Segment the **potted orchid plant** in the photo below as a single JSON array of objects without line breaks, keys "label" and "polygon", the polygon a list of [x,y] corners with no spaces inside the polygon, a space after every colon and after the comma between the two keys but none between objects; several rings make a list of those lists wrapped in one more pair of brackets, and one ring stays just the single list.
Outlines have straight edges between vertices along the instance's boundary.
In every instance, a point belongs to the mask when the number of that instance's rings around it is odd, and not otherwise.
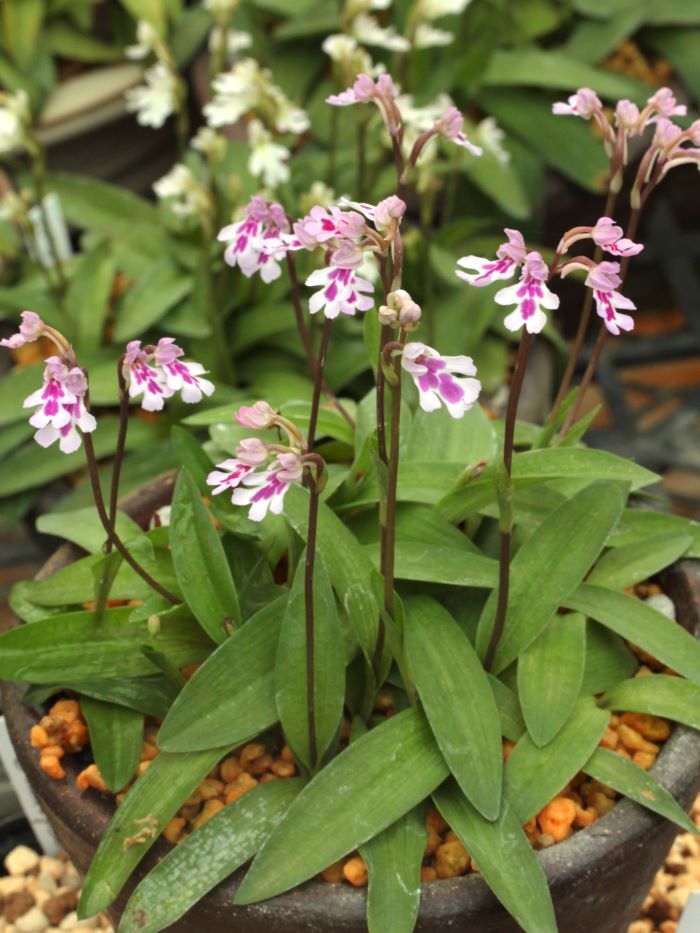
[{"label": "potted orchid plant", "polygon": [[[583,88],[553,111],[597,122],[611,164],[606,216],[567,229],[550,261],[513,228],[493,256],[456,258],[454,271],[467,287],[494,288],[507,331],[520,336],[505,419],[491,420],[479,405],[478,361],[422,342],[421,329],[434,307],[421,308],[404,286],[405,189],[425,149],[440,137],[478,154],[451,107],[402,154],[403,119],[392,79],[361,74],[347,90],[327,100],[332,107],[377,105],[395,153],[396,189],[377,204],[345,200],[292,221],[282,205],[256,195],[240,218],[220,231],[226,263],[266,282],[288,272],[299,337],[315,374],[311,399],[267,398],[203,409],[186,420],[212,432],[205,445],[180,427],[173,434],[182,469],[119,509],[119,476],[131,402],[156,412],[177,395],[192,405],[215,393],[215,385],[169,336],[150,346],[131,340],[119,360],[120,434],[108,495],[102,489],[92,438],[100,425],[90,408],[88,375],[65,337],[28,310],[9,347],[45,337],[55,345],[41,387],[26,399],[38,444],[85,449],[97,509],[61,533],[92,553],[73,563],[60,555],[50,577],[18,586],[13,605],[27,623],[0,637],[0,675],[31,688],[5,687],[5,704],[14,740],[66,844],[87,871],[79,909],[84,918],[117,903],[123,932],[205,928],[403,931],[441,929],[453,923],[471,931],[618,931],[633,918],[676,826],[692,827],[682,807],[697,788],[700,753],[700,627],[688,564],[650,583],[682,557],[700,555],[699,526],[679,517],[629,507],[631,497],[658,479],[644,467],[581,443],[590,417],[579,418],[581,397],[609,335],[632,329],[634,304],[621,291],[629,260],[643,249],[635,234],[642,206],[669,170],[697,157],[698,122],[684,131],[670,120],[685,109],[663,88],[641,109],[621,100],[612,125],[594,91]],[[583,274],[586,293],[581,329],[554,408],[542,427],[516,420],[531,345],[559,307],[556,279]],[[338,320],[362,315],[375,385],[360,399],[336,398],[326,377]],[[627,164],[628,141],[654,131],[632,184],[627,229],[614,219]],[[580,390],[570,388],[572,374],[594,305],[601,330]],[[69,696],[38,721],[30,708],[57,693]],[[68,774],[86,794],[57,794],[55,781]],[[308,275],[309,319],[297,267],[319,259]],[[84,748],[88,731],[93,761],[74,762],[66,751]],[[378,287],[363,272],[368,258],[377,267]],[[592,243],[593,257],[572,247]]]}]

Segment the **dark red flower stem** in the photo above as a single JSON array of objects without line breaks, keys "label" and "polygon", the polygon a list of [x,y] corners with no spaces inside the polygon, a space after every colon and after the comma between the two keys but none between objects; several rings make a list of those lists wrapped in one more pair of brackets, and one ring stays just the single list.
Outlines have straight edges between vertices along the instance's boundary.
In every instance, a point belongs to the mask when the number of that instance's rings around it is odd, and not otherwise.
[{"label": "dark red flower stem", "polygon": [[[521,337],[512,378],[506,414],[503,453],[506,480],[509,486],[512,482],[511,475],[517,410],[527,365],[528,358],[534,336],[526,332]],[[498,599],[493,631],[484,661],[484,666],[487,671],[491,669],[504,628],[507,612],[509,596],[510,558],[512,535],[512,519],[508,522],[509,528],[501,527],[500,538]]]},{"label": "dark red flower stem", "polygon": [[331,318],[324,318],[318,357],[316,361],[316,368],[312,399],[308,433],[307,438],[309,452],[314,449],[324,372],[331,332],[332,322]]},{"label": "dark red flower stem", "polygon": [[312,771],[316,769],[318,758],[315,697],[315,629],[314,606],[314,576],[318,515],[319,492],[317,479],[312,474],[311,469],[306,469],[306,484],[309,490],[309,511],[304,583],[305,601],[306,678],[307,700],[307,720],[310,762]]},{"label": "dark red flower stem", "polygon": [[[123,364],[124,358],[122,355],[117,362],[117,372],[119,399],[119,429],[114,457],[110,490],[109,515],[109,524],[113,533],[116,529],[117,508],[119,493],[120,477],[128,428],[129,408],[129,400],[126,381],[123,374]],[[104,550],[106,554],[111,553],[113,544],[112,536],[107,538]]]}]

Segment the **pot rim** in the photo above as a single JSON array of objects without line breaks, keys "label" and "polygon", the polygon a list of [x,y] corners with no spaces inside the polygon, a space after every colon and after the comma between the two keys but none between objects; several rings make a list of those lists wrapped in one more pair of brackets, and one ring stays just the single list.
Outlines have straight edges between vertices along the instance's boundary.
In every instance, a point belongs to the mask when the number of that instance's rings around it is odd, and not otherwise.
[{"label": "pot rim", "polygon": [[[114,802],[91,790],[81,793],[73,782],[81,766],[72,758],[64,762],[67,778],[57,783],[39,768],[38,757],[29,743],[29,731],[36,722],[39,709],[22,704],[24,685],[2,680],[0,692],[8,729],[20,763],[47,813],[56,813],[90,845],[97,846],[114,812]],[[554,896],[557,889],[569,884],[585,884],[599,862],[607,857],[623,860],[629,851],[643,844],[644,837],[666,825],[668,821],[624,797],[605,815],[567,839],[536,853]],[[307,911],[310,921],[339,914],[357,920],[365,914],[366,889],[312,879],[270,900],[232,909],[233,895],[248,866],[231,875],[206,896],[218,910],[236,910],[271,915],[269,911]],[[700,781],[700,731],[676,724],[650,772],[675,798],[689,804]],[[479,873],[421,884],[421,916],[426,913],[454,916],[469,911],[498,909],[498,902]],[[680,605],[687,629],[700,639],[700,561],[686,558],[664,572],[665,582]],[[119,507],[144,527],[155,510],[170,501],[177,471],[169,471],[122,499]],[[66,542],[52,555],[35,576],[43,580],[84,554],[78,547]],[[131,877],[138,880],[172,849],[162,838],[149,851]]]}]

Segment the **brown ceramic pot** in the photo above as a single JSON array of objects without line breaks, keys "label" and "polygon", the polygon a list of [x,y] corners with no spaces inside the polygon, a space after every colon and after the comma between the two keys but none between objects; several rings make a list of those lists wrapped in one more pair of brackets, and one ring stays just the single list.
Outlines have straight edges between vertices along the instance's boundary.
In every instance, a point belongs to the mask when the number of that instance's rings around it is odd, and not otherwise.
[{"label": "brown ceramic pot", "polygon": [[[540,853],[540,860],[549,880],[561,933],[624,933],[633,920],[676,834],[675,826],[625,799],[589,828]],[[277,933],[365,933],[365,890],[311,881],[266,903],[236,908],[232,903],[241,872],[221,884],[169,930],[196,933]],[[28,741],[29,730],[41,713],[22,704],[23,686],[4,682],[2,692],[4,711],[17,754],[63,846],[81,871],[85,872],[114,809],[111,802],[92,791],[82,794],[75,788],[76,762],[66,762],[67,779],[59,783],[49,779],[38,767],[38,756]],[[501,907],[478,874],[424,884],[417,933],[448,930],[469,933],[516,933],[521,928]],[[687,809],[700,789],[700,733],[684,727],[676,727],[660,754],[652,772]],[[683,561],[665,574],[664,587],[677,606],[681,623],[700,638],[700,574],[697,562]],[[170,501],[173,479],[171,474],[124,500],[124,509],[144,524],[156,508]],[[170,848],[161,840],[148,854],[111,912],[115,920],[137,882]],[[65,544],[48,562],[37,576],[47,578],[79,555],[75,548]]]}]

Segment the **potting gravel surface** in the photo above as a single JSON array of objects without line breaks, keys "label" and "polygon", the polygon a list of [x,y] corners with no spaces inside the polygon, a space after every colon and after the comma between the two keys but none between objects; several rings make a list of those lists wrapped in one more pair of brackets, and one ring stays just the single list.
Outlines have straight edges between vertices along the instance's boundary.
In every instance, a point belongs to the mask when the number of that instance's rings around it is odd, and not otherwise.
[{"label": "potting gravel surface", "polygon": [[[9,852],[4,866],[8,874],[0,878],[0,933],[56,933],[75,930],[114,933],[112,926],[104,915],[78,922],[75,910],[80,892],[81,880],[79,874],[65,856],[54,858],[44,857],[23,845]],[[678,835],[644,903],[640,917],[629,926],[627,933],[674,933],[691,892],[700,890],[700,837],[684,833]],[[700,795],[690,813],[700,830]]]}]

